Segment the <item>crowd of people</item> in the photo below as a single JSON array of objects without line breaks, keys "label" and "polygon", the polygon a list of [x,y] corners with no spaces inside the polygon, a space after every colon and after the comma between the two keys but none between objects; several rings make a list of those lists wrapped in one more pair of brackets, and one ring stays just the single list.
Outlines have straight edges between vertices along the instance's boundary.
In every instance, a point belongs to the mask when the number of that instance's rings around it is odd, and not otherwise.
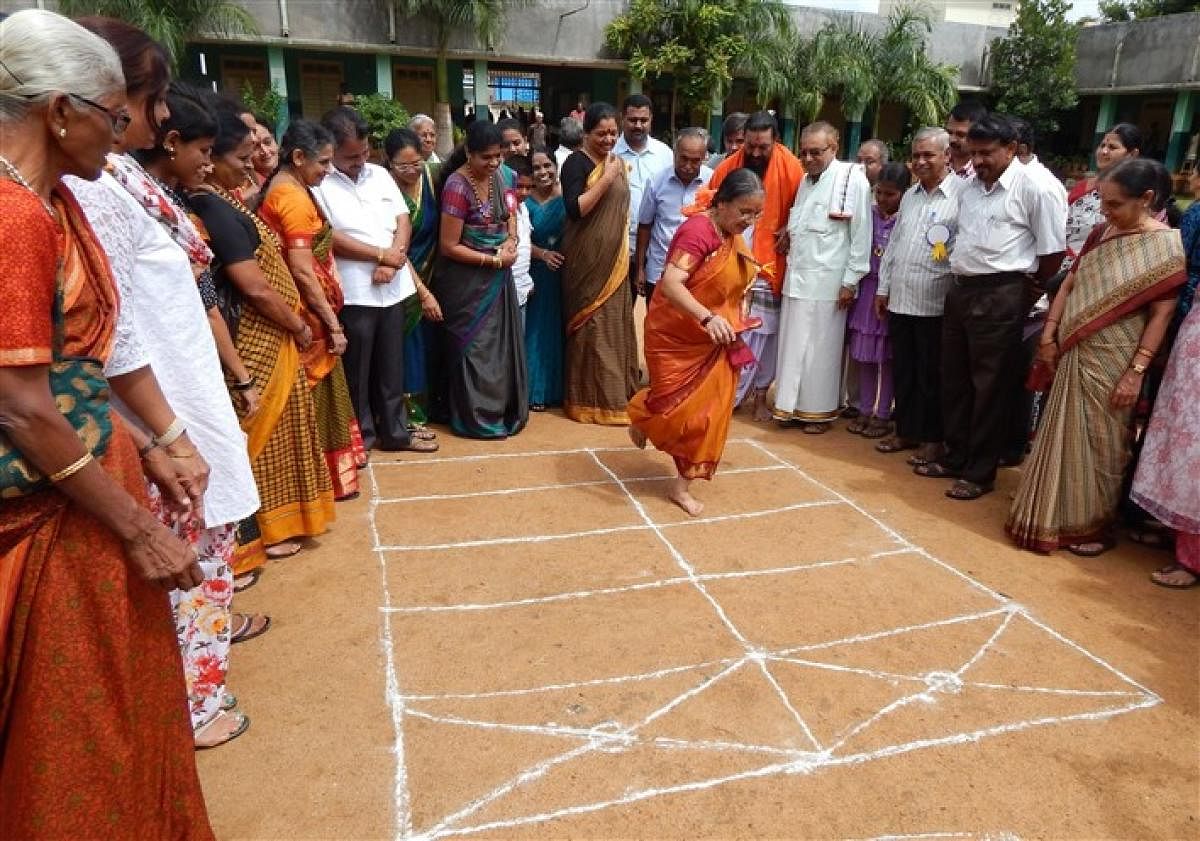
[{"label": "crowd of people", "polygon": [[[913,137],[909,161],[896,163],[877,139],[839,161],[840,134],[825,121],[803,127],[797,157],[784,145],[771,112],[729,115],[715,156],[702,128],[677,130],[669,147],[652,136],[652,102],[643,96],[582,107],[561,122],[559,149],[549,150],[542,115],[467,123],[464,143],[440,161],[433,121],[421,114],[373,150],[368,124],[349,104],[276,134],[270,120],[215,92],[170,79],[166,49],[126,22],[25,10],[0,21],[0,293],[10,306],[0,350],[0,836],[87,837],[100,820],[119,836],[211,838],[192,753],[237,739],[251,723],[225,683],[231,646],[269,631],[270,617],[232,612],[233,594],[257,583],[267,559],[292,557],[335,521],[337,501],[355,498],[371,450],[432,453],[440,446],[431,421],[467,438],[507,439],[552,405],[576,422],[626,426],[635,446],[652,443],[676,462],[669,497],[693,516],[703,508],[690,489],[717,472],[734,408],[742,404],[755,420],[825,435],[840,417],[884,454],[905,453],[916,475],[950,481],[946,496],[968,502],[993,490],[998,468],[1026,462],[1005,531],[1022,548],[1095,556],[1112,547],[1120,517],[1140,542],[1174,549],[1176,562],[1153,574],[1154,583],[1179,589],[1200,583],[1199,316],[1190,310],[1200,276],[1200,202],[1176,220],[1164,167],[1141,156],[1136,126],[1115,125],[1097,148],[1098,174],[1068,191],[1037,159],[1029,124],[967,103]],[[639,295],[646,299],[643,378],[633,311]]]}]

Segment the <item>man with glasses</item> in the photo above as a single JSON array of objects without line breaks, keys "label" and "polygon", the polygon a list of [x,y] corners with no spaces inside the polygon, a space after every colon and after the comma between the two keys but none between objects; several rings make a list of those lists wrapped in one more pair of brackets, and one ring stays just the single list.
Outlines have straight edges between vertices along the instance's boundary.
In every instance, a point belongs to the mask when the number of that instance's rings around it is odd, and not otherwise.
[{"label": "man with glasses", "polygon": [[782,422],[801,421],[805,433],[818,434],[828,431],[839,410],[841,387],[841,365],[848,309],[856,298],[859,281],[868,271],[872,241],[871,189],[861,166],[837,160],[839,133],[826,121],[807,125],[801,135],[801,156],[807,173],[797,192],[787,225],[788,263],[784,283],[779,329],[777,378],[774,417]]},{"label": "man with glasses", "polygon": [[676,136],[674,146],[674,166],[661,171],[651,179],[644,193],[638,217],[636,263],[639,268],[645,267],[636,278],[637,291],[650,301],[656,284],[663,272],[669,247],[674,236],[683,221],[683,208],[693,203],[697,190],[711,178],[712,173],[703,163],[707,149],[707,132],[700,128],[693,127],[681,130]]},{"label": "man with glasses", "polygon": [[750,316],[762,320],[759,327],[746,333],[743,338],[757,360],[755,364],[742,369],[735,404],[742,405],[753,390],[754,400],[754,419],[761,421],[770,421],[771,415],[767,402],[768,389],[775,378],[777,350],[776,342],[782,285],[787,263],[786,255],[777,252],[778,235],[782,233],[797,190],[805,173],[799,161],[787,148],[778,142],[778,125],[773,115],[765,110],[751,114],[745,125],[743,146],[728,155],[716,169],[709,184],[710,189],[716,190],[728,174],[740,168],[749,168],[761,178],[764,189],[763,215],[743,234],[760,269],[751,288]]},{"label": "man with glasses", "polygon": [[438,449],[434,441],[413,438],[407,421],[404,386],[405,299],[415,294],[416,287],[408,266],[407,249],[411,232],[407,206],[392,176],[384,168],[367,162],[370,153],[369,126],[352,108],[340,107],[325,115],[321,123],[334,135],[334,169],[313,192],[334,230],[334,253],[346,304],[339,315],[349,344],[343,358],[349,389],[365,446],[388,451],[409,450],[428,452]]}]

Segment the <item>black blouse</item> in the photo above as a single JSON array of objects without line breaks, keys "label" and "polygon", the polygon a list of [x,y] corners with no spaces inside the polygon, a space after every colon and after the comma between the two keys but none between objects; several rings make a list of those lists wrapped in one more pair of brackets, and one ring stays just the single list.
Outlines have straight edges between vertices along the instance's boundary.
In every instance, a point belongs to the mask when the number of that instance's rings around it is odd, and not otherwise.
[{"label": "black blouse", "polygon": [[569,156],[561,168],[560,177],[563,198],[567,216],[572,220],[577,221],[582,218],[579,206],[579,200],[587,188],[587,181],[596,166],[590,157],[582,151],[576,151]]}]

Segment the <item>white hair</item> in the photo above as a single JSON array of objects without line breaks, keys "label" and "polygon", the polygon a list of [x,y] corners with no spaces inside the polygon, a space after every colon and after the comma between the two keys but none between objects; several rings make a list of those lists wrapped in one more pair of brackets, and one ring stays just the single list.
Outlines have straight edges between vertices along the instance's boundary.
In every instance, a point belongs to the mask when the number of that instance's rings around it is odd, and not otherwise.
[{"label": "white hair", "polygon": [[30,9],[14,13],[0,23],[0,122],[21,120],[34,105],[44,101],[55,92],[71,94],[93,100],[99,100],[125,90],[125,81],[118,55],[106,41],[67,18],[49,11]]},{"label": "white hair", "polygon": [[673,149],[678,150],[682,141],[690,139],[695,140],[699,140],[707,147],[708,139],[708,133],[705,129],[698,127],[687,127],[677,132],[674,140]]},{"label": "white hair", "polygon": [[436,129],[436,122],[428,115],[421,113],[411,116],[409,123],[409,130],[418,131],[420,126],[427,123],[434,126]]},{"label": "white hair", "polygon": [[935,144],[940,152],[944,152],[948,149],[950,140],[948,132],[943,127],[924,127],[917,132],[913,138],[912,145],[914,149],[917,143],[932,140]]}]

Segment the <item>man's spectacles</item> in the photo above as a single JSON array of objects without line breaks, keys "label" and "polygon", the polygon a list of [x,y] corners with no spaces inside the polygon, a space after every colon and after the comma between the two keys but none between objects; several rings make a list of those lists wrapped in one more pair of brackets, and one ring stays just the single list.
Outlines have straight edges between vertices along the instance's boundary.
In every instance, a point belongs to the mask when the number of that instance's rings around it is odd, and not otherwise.
[{"label": "man's spectacles", "polygon": [[828,146],[821,149],[801,149],[799,152],[799,157],[804,158],[819,158],[831,149],[832,147]]},{"label": "man's spectacles", "polygon": [[89,99],[77,94],[68,93],[67,96],[91,107],[103,113],[110,120],[114,134],[118,135],[122,134],[132,121],[132,115],[127,111],[122,111],[115,113],[109,109]]}]

